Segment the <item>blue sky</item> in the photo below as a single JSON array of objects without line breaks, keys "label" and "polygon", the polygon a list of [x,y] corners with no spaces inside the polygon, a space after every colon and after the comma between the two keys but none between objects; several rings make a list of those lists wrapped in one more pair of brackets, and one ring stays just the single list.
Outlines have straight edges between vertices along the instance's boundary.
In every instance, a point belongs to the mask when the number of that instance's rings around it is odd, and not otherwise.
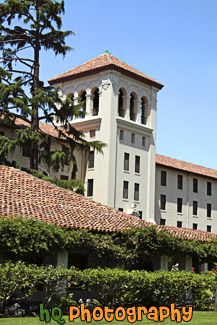
[{"label": "blue sky", "polygon": [[46,80],[97,56],[108,50],[115,56],[159,81],[165,85],[158,95],[157,140],[157,152],[161,154],[217,169],[217,144],[216,140],[217,124],[217,0],[201,0],[130,0],[65,0],[65,7],[66,11],[63,17],[63,29],[69,29],[75,32],[75,36],[68,37],[68,44],[75,49],[69,53],[64,60],[60,57],[55,57],[49,52],[42,53],[41,70],[41,79]]}]

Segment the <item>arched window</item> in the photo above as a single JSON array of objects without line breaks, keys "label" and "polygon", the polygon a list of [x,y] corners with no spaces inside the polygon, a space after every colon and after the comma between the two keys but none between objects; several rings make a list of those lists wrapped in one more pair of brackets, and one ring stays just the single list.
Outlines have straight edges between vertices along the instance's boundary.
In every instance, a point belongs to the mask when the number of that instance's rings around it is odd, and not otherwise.
[{"label": "arched window", "polygon": [[135,121],[136,121],[136,109],[135,105],[136,107],[135,103],[136,97],[134,93],[131,93],[130,96],[130,120]]},{"label": "arched window", "polygon": [[[68,99],[69,97],[72,101],[72,105],[74,106],[74,94],[73,93],[69,93],[67,96]],[[70,118],[69,116],[69,121],[72,120],[71,116]]]},{"label": "arched window", "polygon": [[140,112],[140,116],[141,124],[146,124],[147,122],[147,99],[144,97],[142,97],[141,100]]},{"label": "arched window", "polygon": [[84,91],[80,94],[80,98],[81,104],[83,101],[83,104],[80,108],[80,113],[81,111],[80,118],[84,118],[85,117],[83,113],[82,115],[82,112],[86,112],[86,91]]},{"label": "arched window", "polygon": [[93,112],[92,114],[93,116],[97,116],[99,112],[99,89],[97,88],[93,93]]},{"label": "arched window", "polygon": [[125,117],[124,97],[125,93],[124,89],[120,89],[119,91],[118,104],[118,115],[121,117]]}]

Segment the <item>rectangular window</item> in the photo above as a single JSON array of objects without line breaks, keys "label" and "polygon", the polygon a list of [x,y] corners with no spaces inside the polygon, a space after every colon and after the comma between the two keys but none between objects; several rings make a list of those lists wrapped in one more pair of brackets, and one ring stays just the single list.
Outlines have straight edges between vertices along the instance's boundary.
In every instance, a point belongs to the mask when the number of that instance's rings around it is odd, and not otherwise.
[{"label": "rectangular window", "polygon": [[89,168],[94,168],[94,150],[93,150],[89,152],[88,167]]},{"label": "rectangular window", "polygon": [[197,230],[198,225],[195,223],[193,223],[193,229],[196,230]]},{"label": "rectangular window", "polygon": [[181,190],[183,189],[183,176],[181,175],[177,175],[177,188]]},{"label": "rectangular window", "polygon": [[160,219],[160,225],[165,225],[166,223],[166,219]]},{"label": "rectangular window", "polygon": [[118,211],[123,212],[123,208],[118,208]]},{"label": "rectangular window", "polygon": [[129,182],[128,181],[124,181],[123,184],[123,197],[124,199],[128,199],[128,188]]},{"label": "rectangular window", "polygon": [[60,175],[60,179],[63,180],[68,180],[68,176],[64,175]]},{"label": "rectangular window", "polygon": [[136,183],[134,185],[134,199],[135,201],[139,201],[139,185],[140,184]]},{"label": "rectangular window", "polygon": [[210,218],[211,218],[212,205],[209,203],[207,203],[207,217]]},{"label": "rectangular window", "polygon": [[142,219],[142,213],[143,215],[142,211],[138,211],[139,213],[139,218]]},{"label": "rectangular window", "polygon": [[30,155],[30,151],[28,147],[24,147],[23,149],[22,147],[22,156],[24,157],[28,157],[29,159]]},{"label": "rectangular window", "polygon": [[96,133],[96,130],[90,130],[90,138],[91,138],[95,137]]},{"label": "rectangular window", "polygon": [[197,201],[193,201],[193,215],[196,216],[197,216],[198,202]]},{"label": "rectangular window", "polygon": [[129,171],[129,155],[130,157],[129,153],[124,153],[124,169],[125,171]]},{"label": "rectangular window", "polygon": [[88,179],[87,190],[87,197],[92,197],[93,195],[93,181],[95,180],[91,179]]},{"label": "rectangular window", "polygon": [[131,143],[135,144],[135,134],[132,133],[131,136]]},{"label": "rectangular window", "polygon": [[182,228],[182,221],[177,221],[177,227]]},{"label": "rectangular window", "polygon": [[166,186],[166,173],[167,175],[166,171],[161,171],[161,186]]},{"label": "rectangular window", "polygon": [[212,183],[211,182],[207,182],[207,195],[210,196],[212,195]]},{"label": "rectangular window", "polygon": [[135,156],[135,173],[140,173],[140,156]]},{"label": "rectangular window", "polygon": [[198,179],[194,178],[193,179],[193,191],[194,193],[198,193]]},{"label": "rectangular window", "polygon": [[146,137],[142,137],[142,147],[146,147]]},{"label": "rectangular window", "polygon": [[178,213],[182,213],[182,198],[177,198],[177,211]]},{"label": "rectangular window", "polygon": [[209,225],[207,225],[207,232],[211,232],[211,226]]},{"label": "rectangular window", "polygon": [[160,208],[161,210],[165,210],[166,208],[166,195],[162,194],[160,196]]},{"label": "rectangular window", "polygon": [[124,131],[122,130],[120,130],[120,140],[123,141],[124,139]]},{"label": "rectangular window", "polygon": [[73,266],[79,269],[83,270],[87,268],[88,268],[88,255],[84,254],[77,254],[69,253],[68,258],[68,267],[69,269],[72,265]]}]

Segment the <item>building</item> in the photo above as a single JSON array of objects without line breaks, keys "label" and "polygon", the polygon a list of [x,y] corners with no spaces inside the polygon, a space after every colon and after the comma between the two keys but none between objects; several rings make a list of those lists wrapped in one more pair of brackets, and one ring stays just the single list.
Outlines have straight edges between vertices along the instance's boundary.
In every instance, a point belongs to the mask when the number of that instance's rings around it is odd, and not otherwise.
[{"label": "building", "polygon": [[[72,125],[83,131],[87,140],[100,140],[107,144],[103,155],[90,150],[90,154],[77,152],[78,170],[76,177],[85,181],[86,196],[102,204],[138,217],[144,220],[162,225],[194,229],[217,233],[217,171],[156,154],[156,131],[157,93],[163,88],[162,84],[123,62],[107,52],[83,64],[49,80],[51,85],[60,89],[61,98],[71,97],[75,105],[82,102],[81,116],[71,121]],[[18,161],[23,169],[28,167],[28,160],[17,150],[12,158]],[[50,172],[50,176],[65,179],[70,176],[71,170],[67,166],[57,174]],[[51,126],[41,122],[41,127],[48,133],[55,137],[55,129]],[[1,126],[1,130],[9,137],[15,136],[7,126]],[[86,112],[85,118],[82,114],[82,110]],[[45,166],[40,167],[45,171]],[[55,143],[54,146],[61,145]]]}]

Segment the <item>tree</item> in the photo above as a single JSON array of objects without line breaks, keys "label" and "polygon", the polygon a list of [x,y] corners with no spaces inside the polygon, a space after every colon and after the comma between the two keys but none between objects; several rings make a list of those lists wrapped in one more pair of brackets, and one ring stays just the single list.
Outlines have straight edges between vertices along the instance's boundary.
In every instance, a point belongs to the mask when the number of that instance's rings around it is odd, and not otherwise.
[{"label": "tree", "polygon": [[[73,31],[61,31],[62,21],[60,16],[64,11],[64,1],[46,0],[5,0],[0,5],[0,21],[1,25],[0,30],[0,58],[2,66],[0,69],[0,107],[4,121],[14,127],[17,116],[30,125],[24,129],[19,129],[17,132],[18,137],[16,143],[7,141],[1,137],[0,139],[0,153],[10,151],[16,144],[22,148],[27,147],[30,153],[30,168],[37,170],[39,161],[44,161],[48,167],[52,167],[56,171],[65,164],[73,163],[73,177],[76,171],[76,160],[73,152],[75,148],[83,150],[88,149],[91,147],[102,153],[103,143],[99,141],[87,142],[84,138],[82,132],[78,131],[70,125],[69,120],[74,117],[81,116],[80,108],[83,104],[73,106],[72,100],[68,97],[64,102],[59,96],[59,90],[45,85],[40,78],[40,55],[42,50],[51,50],[57,55],[64,55],[72,49],[66,45],[65,38],[73,34]],[[64,144],[60,150],[51,151],[52,137],[42,132],[40,125],[41,120],[52,123],[58,132],[58,139],[61,144],[63,140],[68,142],[69,148]],[[55,118],[61,122],[62,127],[57,127],[54,122]],[[43,142],[40,141],[43,135]],[[19,26],[16,25],[18,20]],[[31,50],[31,57],[29,54]]]}]

